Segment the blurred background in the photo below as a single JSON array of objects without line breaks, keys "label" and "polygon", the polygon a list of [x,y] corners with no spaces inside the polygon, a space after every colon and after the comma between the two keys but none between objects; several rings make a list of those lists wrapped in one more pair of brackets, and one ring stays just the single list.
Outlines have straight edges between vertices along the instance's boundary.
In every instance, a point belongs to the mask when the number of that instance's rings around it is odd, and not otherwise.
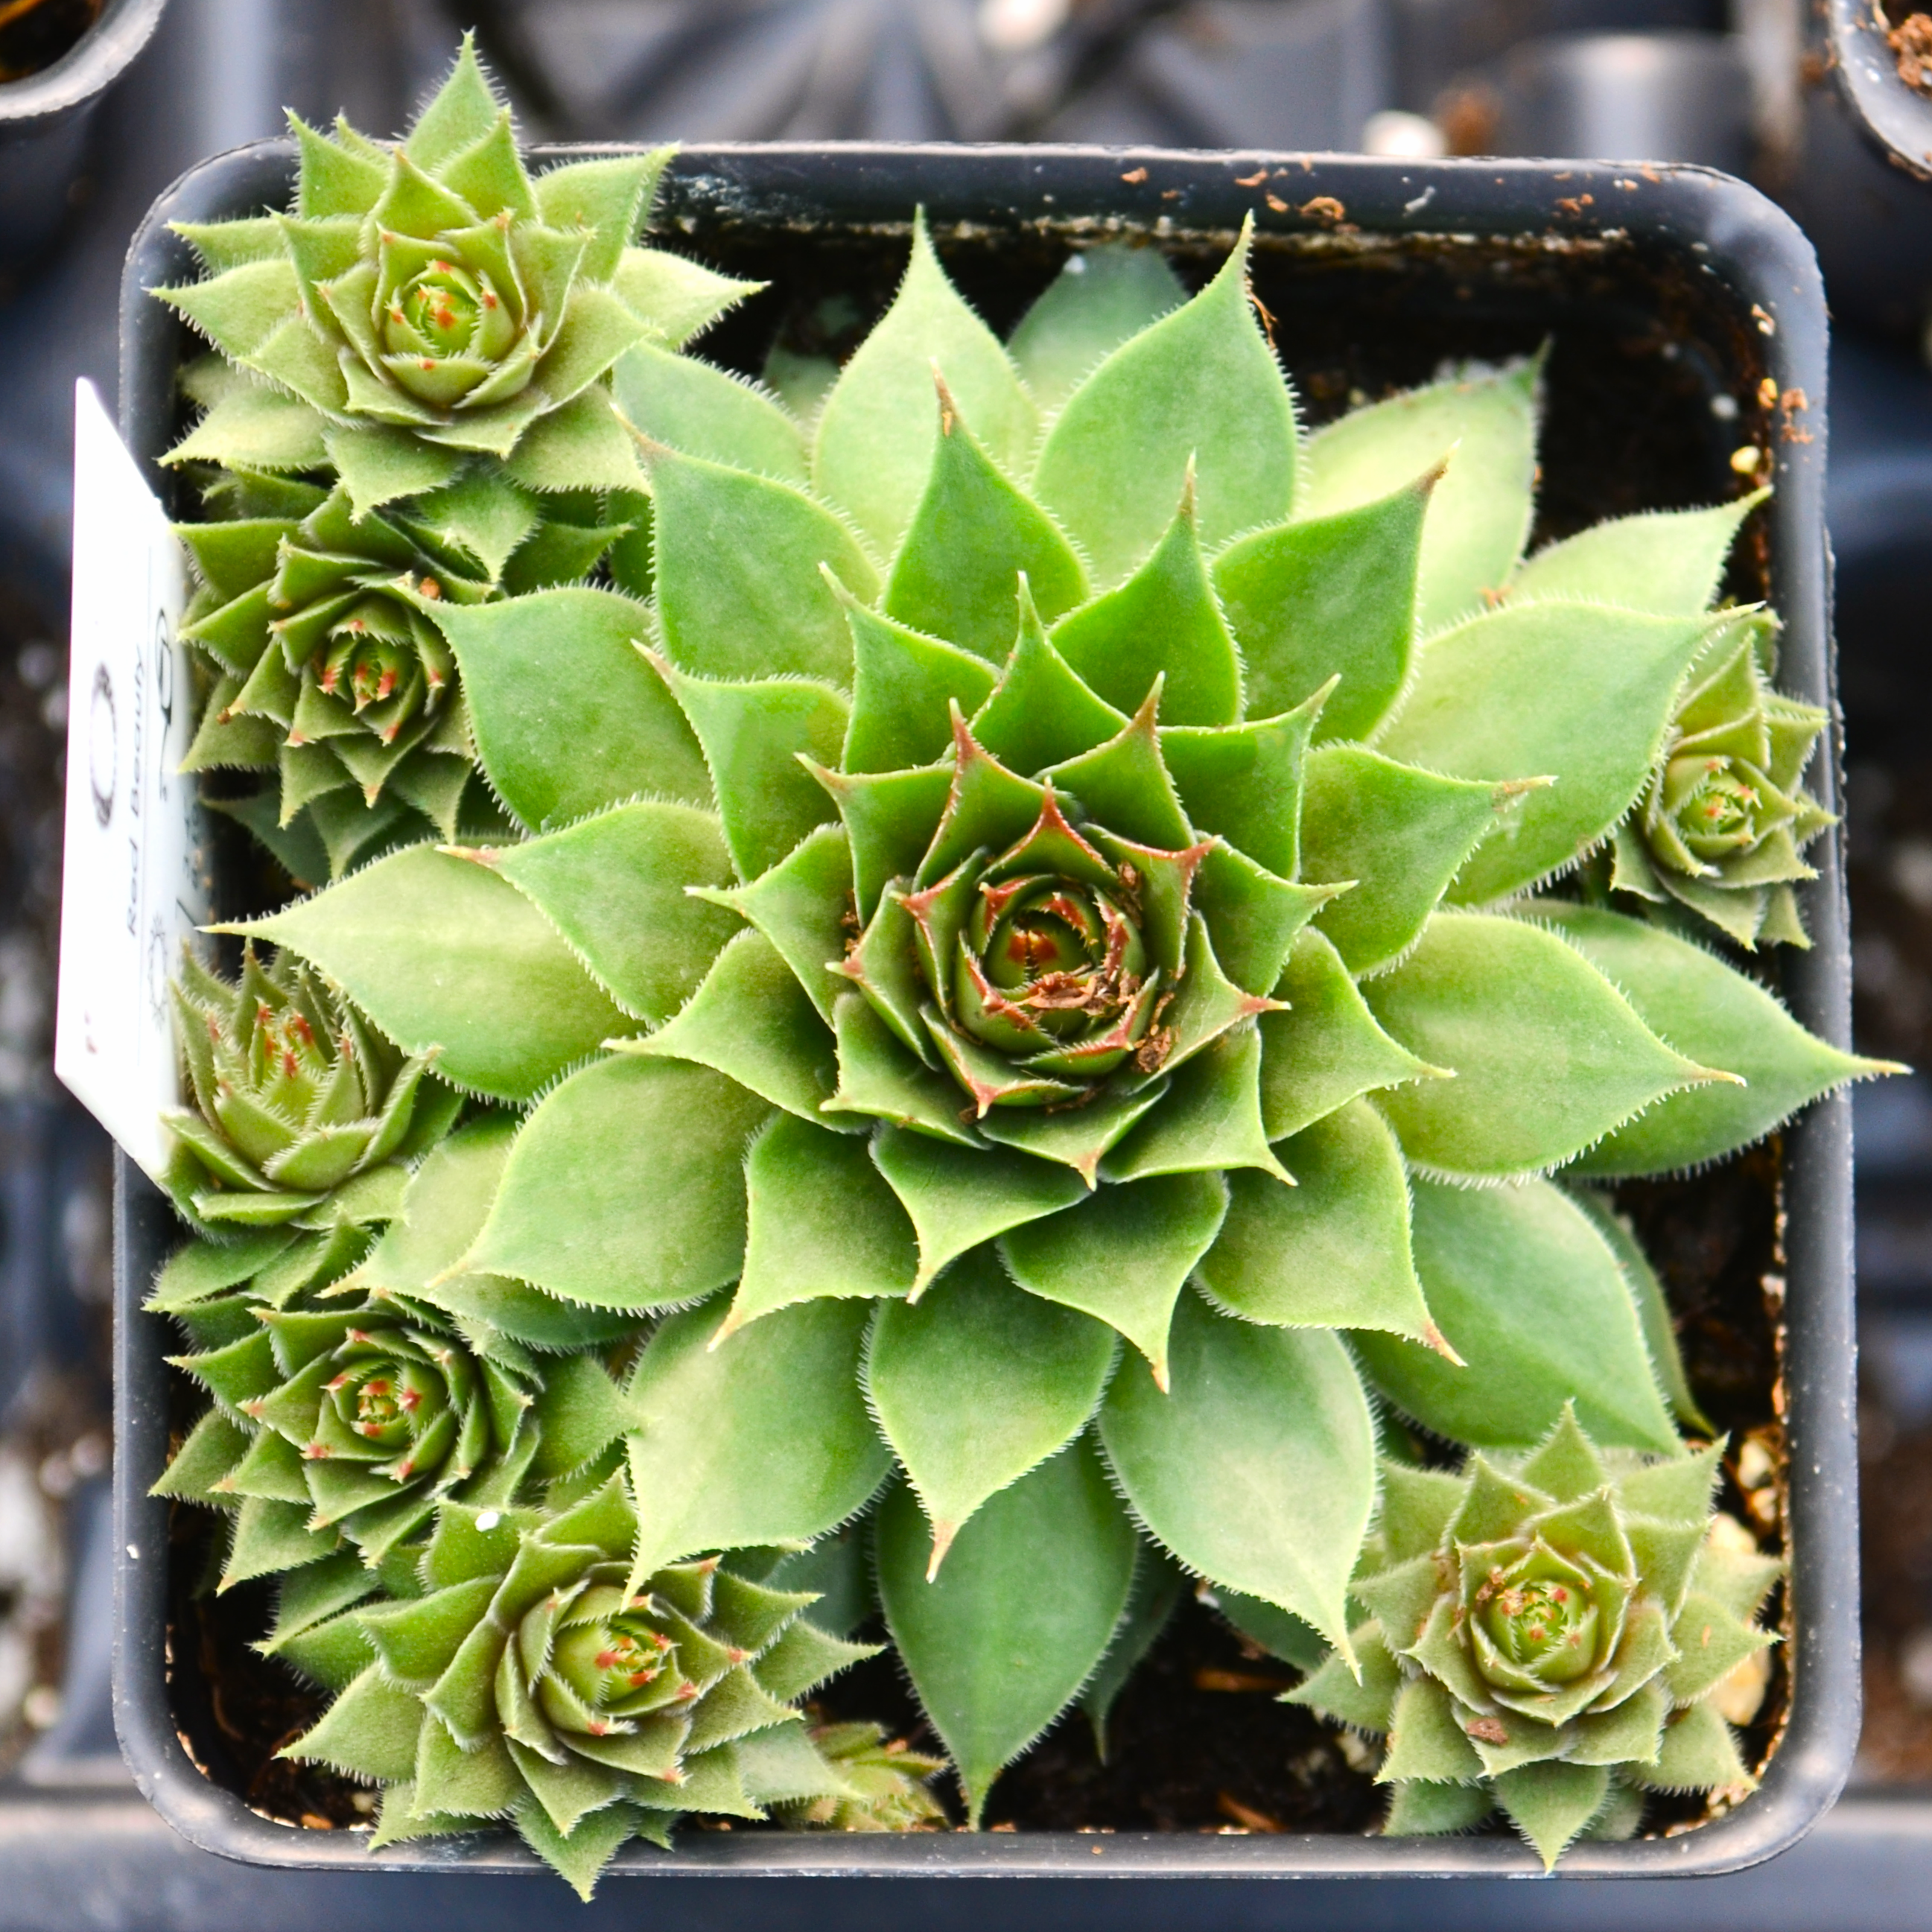
[{"label": "blurred background", "polygon": [[[1932,1068],[1932,186],[1880,151],[1838,83],[1824,8],[1785,0],[0,0],[0,1932],[83,1927],[205,1931],[521,1924],[533,1910],[584,1925],[859,1926],[910,1912],[946,1932],[994,1907],[1015,1923],[1167,1927],[1213,1913],[1228,1928],[1514,1926],[1852,1932],[1932,1927],[1932,1078],[1888,1083],[1857,1098],[1867,1712],[1853,1789],[1808,1842],[1767,1868],[1730,1880],[1538,1887],[1412,1883],[1101,1886],[615,1882],[582,1911],[542,1881],[305,1876],[229,1866],[179,1843],[136,1796],[118,1756],[110,1711],[110,1152],[100,1132],[54,1085],[49,1066],[58,878],[73,380],[86,374],[114,401],[118,277],[128,240],[153,196],[200,158],[280,129],[282,106],[382,132],[400,127],[472,23],[534,140],[1006,140],[1702,162],[1748,177],[1792,210],[1819,249],[1834,316],[1829,506],[1846,728],[1858,1046]],[[1932,21],[1901,2],[1868,15],[1858,14],[1911,160],[1932,164]]]}]

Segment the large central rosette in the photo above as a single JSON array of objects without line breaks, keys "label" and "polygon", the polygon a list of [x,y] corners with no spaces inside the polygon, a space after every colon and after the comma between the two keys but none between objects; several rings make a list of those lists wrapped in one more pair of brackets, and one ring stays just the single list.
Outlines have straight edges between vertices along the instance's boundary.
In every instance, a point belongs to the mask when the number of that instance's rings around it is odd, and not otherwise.
[{"label": "large central rosette", "polygon": [[[1233,986],[1220,971],[1208,926],[1192,903],[1200,868],[1226,847],[1191,838],[1177,807],[1166,824],[1174,791],[1159,759],[1156,686],[1140,714],[1089,752],[1088,777],[1109,791],[1137,766],[1157,802],[1126,805],[1124,815],[1154,839],[1144,844],[1085,818],[1068,784],[1082,775],[1063,770],[1026,781],[999,761],[954,706],[954,764],[944,805],[916,872],[886,882],[839,970],[864,994],[871,1018],[844,1004],[836,1020],[853,1074],[831,1104],[962,1139],[1000,1141],[1066,1162],[1092,1185],[1102,1157],[1168,1092],[1173,1073],[1241,1020],[1281,1004]],[[1284,940],[1328,892],[1283,885],[1277,933]],[[1052,652],[1036,633],[1023,632],[1004,688],[1037,676]],[[938,1118],[940,1088],[921,1073],[941,1072],[959,1089],[956,1129]],[[908,1109],[872,1089],[880,1078],[934,1103]],[[980,728],[1005,745],[990,704]],[[1010,843],[998,844],[1030,812],[1033,819]],[[1273,1166],[1256,1135],[1256,1164]]]}]

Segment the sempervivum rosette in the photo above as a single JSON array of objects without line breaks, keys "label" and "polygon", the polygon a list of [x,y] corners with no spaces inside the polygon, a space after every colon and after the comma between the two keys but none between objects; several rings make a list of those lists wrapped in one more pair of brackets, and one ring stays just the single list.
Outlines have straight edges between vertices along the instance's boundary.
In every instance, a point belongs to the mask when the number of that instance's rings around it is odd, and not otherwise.
[{"label": "sempervivum rosette", "polygon": [[532,178],[518,153],[508,110],[495,97],[466,39],[453,72],[398,146],[373,142],[341,122],[327,134],[293,120],[302,159],[291,211],[180,230],[210,272],[206,280],[157,291],[208,340],[229,367],[192,375],[189,387],[208,413],[167,459],[277,472],[334,470],[358,512],[481,477],[501,505],[515,506],[519,492],[636,487],[630,444],[611,406],[607,376],[619,356],[639,341],[680,342],[744,292],[742,286],[633,242],[669,151],[559,166]]},{"label": "sempervivum rosette", "polygon": [[[878,1516],[879,1586],[893,1635],[979,1810],[993,1777],[1079,1690],[1125,1613],[1142,1531],[1215,1585],[1304,1618],[1346,1648],[1346,1590],[1375,1498],[1372,1426],[1358,1361],[1394,1403],[1444,1436],[1508,1446],[1536,1441],[1571,1395],[1600,1441],[1662,1451],[1676,1440],[1612,1239],[1547,1171],[1658,1172],[1717,1157],[1860,1071],[1717,959],[1651,925],[1522,893],[1571,869],[1637,806],[1662,755],[1684,676],[1719,623],[1703,607],[1738,518],[1732,507],[1610,529],[1652,554],[1643,609],[1586,596],[1587,537],[1516,585],[1534,466],[1534,370],[1466,376],[1354,413],[1310,438],[1248,298],[1245,242],[1190,301],[1154,254],[1078,256],[1004,349],[957,296],[918,224],[905,283],[806,429],[772,398],[689,358],[634,350],[615,379],[651,475],[654,598],[568,590],[443,613],[490,784],[530,836],[487,848],[402,853],[253,928],[316,960],[405,1042],[438,1043],[452,1078],[509,1102],[535,1101],[462,1267],[582,1307],[663,1312],[631,1384],[644,1568],[700,1551],[815,1536],[865,1505],[897,1465]],[[1051,1595],[1010,1587],[1048,1547],[1061,1557]]]},{"label": "sempervivum rosette", "polygon": [[285,1754],[332,1767],[383,1788],[376,1845],[460,1833],[504,1820],[586,1898],[611,1856],[635,1837],[662,1844],[680,1815],[697,1812],[758,1820],[767,1804],[862,1801],[866,1795],[816,1749],[793,1704],[826,1676],[873,1651],[826,1636],[800,1616],[815,1598],[751,1582],[710,1558],[628,1580],[638,1518],[619,1475],[570,1507],[552,1514],[446,1504],[415,1568],[392,1565],[380,1578],[347,1558],[321,1565],[285,1592],[279,1621],[262,1648],[339,1693],[328,1711]]},{"label": "sempervivum rosette", "polygon": [[1808,944],[1794,891],[1797,884],[1816,875],[1802,854],[1836,819],[1803,789],[1801,782],[1829,715],[1776,692],[1766,671],[1776,627],[1765,614],[1750,614],[1718,634],[1695,670],[1672,725],[1666,752],[1640,810],[1616,834],[1611,885],[1656,902],[1681,904],[1748,949],[1762,944]]},{"label": "sempervivum rosette", "polygon": [[1710,1498],[1718,1451],[1661,1461],[1598,1450],[1568,1412],[1548,1440],[1527,1459],[1474,1458],[1461,1478],[1389,1466],[1378,1543],[1351,1590],[1370,1618],[1353,1631],[1354,1664],[1332,1658],[1288,1698],[1372,1733],[1389,1735],[1379,1780],[1394,1786],[1387,1832],[1399,1834],[1466,1830],[1499,1806],[1550,1868],[1579,1834],[1626,1837],[1637,1827],[1645,1792],[1748,1789],[1754,1781],[1739,1756],[1720,1687],[1774,1639],[1753,1621],[1782,1564],[1713,1535]]}]

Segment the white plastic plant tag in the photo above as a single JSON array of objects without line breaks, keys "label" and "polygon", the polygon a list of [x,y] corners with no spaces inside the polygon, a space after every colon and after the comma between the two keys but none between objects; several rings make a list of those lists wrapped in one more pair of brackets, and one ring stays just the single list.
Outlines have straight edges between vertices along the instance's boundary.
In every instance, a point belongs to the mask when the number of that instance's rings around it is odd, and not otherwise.
[{"label": "white plastic plant tag", "polygon": [[72,602],[62,901],[55,1054],[56,1073],[150,1177],[160,1178],[172,1150],[160,1113],[182,1103],[168,988],[183,945],[208,915],[196,787],[178,772],[192,737],[191,671],[176,630],[185,599],[187,570],[182,547],[89,382],[77,384]]}]

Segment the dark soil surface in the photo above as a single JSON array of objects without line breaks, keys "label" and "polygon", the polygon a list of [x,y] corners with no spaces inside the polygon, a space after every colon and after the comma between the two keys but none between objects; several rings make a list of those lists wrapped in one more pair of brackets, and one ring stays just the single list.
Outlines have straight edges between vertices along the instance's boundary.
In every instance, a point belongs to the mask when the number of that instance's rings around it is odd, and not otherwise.
[{"label": "dark soil surface", "polygon": [[53,64],[67,53],[99,17],[102,0],[0,0],[0,83],[22,80]]}]

